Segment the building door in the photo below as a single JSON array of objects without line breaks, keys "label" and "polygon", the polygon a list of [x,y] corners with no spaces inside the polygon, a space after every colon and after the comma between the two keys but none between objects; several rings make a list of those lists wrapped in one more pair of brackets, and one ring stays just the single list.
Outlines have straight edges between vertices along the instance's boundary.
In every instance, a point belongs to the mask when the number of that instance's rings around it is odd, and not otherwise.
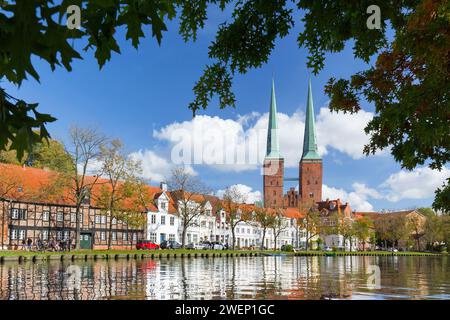
[{"label": "building door", "polygon": [[160,243],[164,242],[166,239],[166,234],[165,233],[161,233],[160,236]]},{"label": "building door", "polygon": [[90,233],[81,233],[80,236],[80,248],[83,249],[92,249],[92,237]]}]

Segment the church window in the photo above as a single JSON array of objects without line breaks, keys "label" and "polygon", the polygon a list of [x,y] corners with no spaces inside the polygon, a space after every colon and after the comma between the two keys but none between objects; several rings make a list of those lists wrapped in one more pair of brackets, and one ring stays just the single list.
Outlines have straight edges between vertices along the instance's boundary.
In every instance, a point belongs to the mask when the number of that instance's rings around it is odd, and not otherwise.
[{"label": "church window", "polygon": [[314,197],[314,193],[310,193],[309,195],[311,199],[312,198]]}]

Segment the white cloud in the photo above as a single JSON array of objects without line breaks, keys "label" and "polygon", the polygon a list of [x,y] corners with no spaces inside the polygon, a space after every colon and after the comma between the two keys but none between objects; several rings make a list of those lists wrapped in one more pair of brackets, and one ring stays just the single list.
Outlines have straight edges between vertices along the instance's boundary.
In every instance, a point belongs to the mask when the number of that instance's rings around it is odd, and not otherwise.
[{"label": "white cloud", "polygon": [[[246,185],[240,184],[236,184],[229,187],[232,188],[236,188],[237,191],[241,194],[245,196],[245,202],[249,204],[253,204],[257,201],[261,201],[262,197],[262,196],[261,192],[257,190],[253,191],[254,190],[250,187]],[[222,198],[226,190],[222,189],[216,192],[216,196]]]},{"label": "white cloud", "polygon": [[[96,159],[93,159],[89,161],[86,169],[86,175],[91,176],[93,176],[101,174],[103,165],[103,162]],[[77,165],[78,172],[81,173],[82,173],[83,169],[83,165],[81,163]]]},{"label": "white cloud", "polygon": [[433,170],[427,167],[423,167],[410,171],[402,170],[389,176],[379,187],[383,189],[387,199],[392,202],[396,202],[405,199],[424,199],[433,197],[436,189],[442,185],[446,178],[450,177],[450,168],[443,168],[441,171]]},{"label": "white cloud", "polygon": [[[165,180],[170,174],[171,170],[174,166],[168,160],[163,157],[159,156],[154,152],[150,150],[141,150],[132,153],[128,156],[135,161],[140,161],[142,166],[142,177],[146,179],[150,179],[154,181],[160,182]],[[193,175],[197,174],[194,169],[190,166],[186,166],[187,172]]]},{"label": "white cloud", "polygon": [[329,148],[332,148],[348,155],[354,159],[360,159],[364,157],[363,150],[364,146],[369,142],[369,137],[365,134],[364,129],[369,121],[373,118],[373,113],[362,110],[355,114],[333,113],[327,108],[322,107],[316,120],[317,134],[319,152],[323,155],[327,153]]},{"label": "white cloud", "polygon": [[328,187],[327,185],[323,185],[323,199],[334,199],[339,198],[344,202],[349,202],[351,208],[360,211],[369,211],[373,210],[373,206],[369,201],[370,199],[381,200],[386,200],[390,202],[396,202],[406,199],[424,199],[433,198],[435,190],[442,185],[447,178],[450,177],[450,168],[443,168],[441,171],[433,170],[427,167],[421,167],[411,171],[402,170],[389,176],[377,189],[371,188],[361,183],[356,182],[352,184],[353,191],[347,191],[341,188]]},{"label": "white cloud", "polygon": [[[260,167],[265,155],[268,121],[268,113],[262,114],[254,112],[246,115],[239,116],[237,120],[229,119],[223,119],[217,116],[200,115],[188,121],[180,122],[175,122],[153,132],[153,136],[158,139],[169,143],[172,149],[171,160],[176,164],[184,163],[209,165],[224,171],[234,171],[253,170]],[[332,148],[344,153],[355,159],[363,158],[363,146],[369,141],[363,129],[373,115],[369,112],[361,111],[355,115],[331,113],[328,108],[321,108],[317,120],[318,147],[321,154],[325,154]],[[302,153],[304,126],[304,117],[302,113],[296,112],[291,115],[278,112],[278,120],[280,147],[287,168],[297,167]]]},{"label": "white cloud", "polygon": [[363,211],[373,211],[373,205],[368,202],[368,195],[363,193],[359,193],[355,191],[348,192],[343,189],[339,188],[329,187],[327,185],[323,185],[323,190],[322,188],[323,195],[323,199],[340,199],[343,203],[348,202],[352,210]]},{"label": "white cloud", "polygon": [[381,199],[384,197],[378,191],[372,188],[367,187],[366,185],[361,183],[356,182],[351,185],[356,193],[365,197],[375,199]]}]

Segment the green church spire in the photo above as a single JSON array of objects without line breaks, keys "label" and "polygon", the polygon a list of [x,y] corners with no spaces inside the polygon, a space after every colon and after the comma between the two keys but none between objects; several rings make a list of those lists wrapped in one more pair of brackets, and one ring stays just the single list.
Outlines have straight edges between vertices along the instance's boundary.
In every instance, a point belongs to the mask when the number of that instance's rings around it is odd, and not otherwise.
[{"label": "green church spire", "polygon": [[314,115],[314,111],[313,100],[311,85],[311,80],[309,80],[308,95],[306,115],[305,126],[304,138],[302,159],[311,160],[317,160],[322,159],[318,153],[316,135]]},{"label": "green church spire", "polygon": [[272,78],[272,85],[271,100],[269,118],[268,130],[267,143],[267,147],[266,158],[278,159],[282,158],[280,153],[278,136],[277,115],[276,101],[275,92],[275,88],[274,81]]}]

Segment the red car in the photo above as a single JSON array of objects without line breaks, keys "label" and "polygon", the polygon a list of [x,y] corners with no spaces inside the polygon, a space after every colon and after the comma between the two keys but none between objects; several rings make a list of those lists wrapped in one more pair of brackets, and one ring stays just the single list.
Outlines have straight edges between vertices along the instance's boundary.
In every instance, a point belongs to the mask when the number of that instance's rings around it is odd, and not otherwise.
[{"label": "red car", "polygon": [[139,240],[136,245],[136,248],[139,250],[155,250],[160,249],[160,247],[159,245],[154,243],[149,240]]}]

